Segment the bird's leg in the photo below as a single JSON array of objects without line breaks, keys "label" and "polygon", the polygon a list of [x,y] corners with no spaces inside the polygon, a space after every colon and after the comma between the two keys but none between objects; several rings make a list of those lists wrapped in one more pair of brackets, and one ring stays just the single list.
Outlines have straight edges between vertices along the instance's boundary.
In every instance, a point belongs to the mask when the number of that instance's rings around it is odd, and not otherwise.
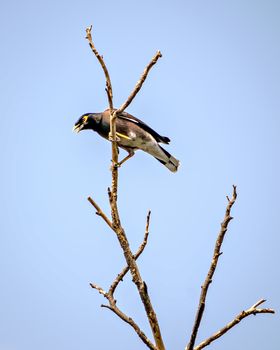
[{"label": "bird's leg", "polygon": [[119,162],[118,162],[117,166],[119,167],[129,159],[134,156],[135,152],[133,150],[129,150],[128,152],[129,154],[123,159]]},{"label": "bird's leg", "polygon": [[114,164],[110,169],[111,170],[113,169],[111,168],[118,167],[119,167],[125,162],[129,159],[134,156],[135,152],[133,150],[129,150],[128,152],[129,154],[123,159],[119,162]]}]

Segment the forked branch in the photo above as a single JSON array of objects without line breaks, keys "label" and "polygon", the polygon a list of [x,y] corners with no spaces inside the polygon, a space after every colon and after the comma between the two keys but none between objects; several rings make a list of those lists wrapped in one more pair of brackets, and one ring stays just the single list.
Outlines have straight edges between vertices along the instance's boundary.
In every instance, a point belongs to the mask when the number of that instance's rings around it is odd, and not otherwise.
[{"label": "forked branch", "polygon": [[211,263],[208,273],[204,282],[201,288],[201,291],[199,303],[189,343],[186,348],[186,350],[193,350],[198,331],[203,315],[205,307],[206,298],[209,286],[212,281],[213,276],[215,272],[219,258],[221,254],[220,250],[226,233],[229,222],[232,220],[231,213],[231,209],[234,204],[237,197],[236,186],[233,186],[232,198],[227,197],[228,203],[225,214],[223,222],[221,224],[221,228],[217,238]]},{"label": "forked branch", "polygon": [[[124,321],[130,325],[135,331],[142,340],[150,349],[155,350],[157,349],[140,328],[137,324],[132,318],[128,316],[117,307],[115,298],[114,297],[114,293],[119,283],[124,277],[129,270],[126,266],[116,278],[112,284],[108,292],[107,292],[102,288],[96,284],[90,282],[90,286],[95,289],[109,301],[109,305],[101,305],[102,307],[106,307],[112,311]],[[135,261],[140,256],[146,246],[148,238],[149,233],[150,211],[149,211],[147,216],[146,227],[143,241],[139,247],[135,255],[134,254]],[[105,222],[107,222],[102,215],[98,214],[103,218]],[[92,203],[95,207],[96,203],[94,201],[94,204]]]},{"label": "forked branch", "polygon": [[255,315],[261,313],[274,313],[276,312],[272,309],[266,308],[256,308],[267,300],[262,299],[248,309],[239,313],[234,319],[225,326],[208,338],[195,347],[194,350],[200,350],[210,344],[215,340],[221,337],[233,327],[237,325],[241,320],[251,315]]},{"label": "forked branch", "polygon": [[[93,43],[91,33],[91,26],[86,29],[86,37],[93,52],[101,65],[105,75],[106,83],[106,89],[110,111],[110,131],[109,138],[112,143],[112,165],[111,169],[112,173],[112,183],[111,188],[109,191],[109,197],[111,209],[111,222],[93,200],[90,201],[97,211],[97,212],[115,232],[123,252],[128,267],[132,276],[132,280],[136,286],[140,297],[146,312],[147,317],[156,344],[155,348],[158,350],[163,350],[165,349],[160,330],[158,321],[149,296],[147,287],[141,276],[139,269],[136,262],[136,259],[131,250],[124,230],[121,224],[117,203],[118,189],[118,150],[116,134],[116,120],[118,113],[123,112],[126,107],[130,104],[142,86],[151,68],[157,61],[160,56],[161,58],[161,53],[158,51],[144,71],[140,79],[124,104],[118,110],[114,110],[113,103],[113,92],[110,77],[106,66],[102,56],[100,56]],[[114,291],[120,280],[118,276],[112,289]],[[106,297],[106,295],[113,298],[113,294],[103,292],[106,294],[100,293]],[[115,309],[111,303],[109,309],[115,312]],[[123,270],[121,274],[126,274],[127,272]]]},{"label": "forked branch", "polygon": [[[134,259],[137,260],[144,250],[146,246],[148,241],[149,231],[150,216],[151,212],[149,210],[146,221],[146,226],[145,233],[143,241],[139,247],[137,251],[134,256]],[[118,274],[116,278],[112,284],[109,290],[109,292],[113,294],[118,285],[123,279],[129,270],[129,267],[127,266],[125,267],[124,267],[122,271]]]},{"label": "forked branch", "polygon": [[101,306],[109,309],[113,312],[125,322],[131,326],[135,331],[142,341],[146,344],[149,349],[153,350],[157,350],[157,349],[140,328],[132,318],[128,316],[119,309],[116,304],[116,300],[114,298],[112,294],[105,292],[105,290],[101,287],[93,283],[90,283],[90,286],[94,289],[95,289],[108,300],[109,304],[110,305],[106,305],[102,304]]},{"label": "forked branch", "polygon": [[231,199],[227,196],[228,203],[225,214],[223,222],[221,224],[221,228],[217,238],[211,263],[209,270],[203,285],[202,284],[199,303],[194,324],[189,343],[185,350],[200,350],[214,341],[223,335],[233,327],[238,324],[241,320],[250,315],[255,315],[259,313],[274,313],[274,309],[258,309],[257,307],[266,301],[262,299],[248,309],[239,313],[231,322],[195,347],[194,346],[198,331],[203,315],[205,307],[207,293],[218,263],[219,258],[221,254],[221,248],[229,223],[232,219],[231,214],[231,209],[235,202],[237,197],[236,186],[233,186],[233,191]]},{"label": "forked branch", "polygon": [[[149,232],[150,212],[148,213],[144,238],[142,243],[135,254],[132,253],[124,230],[121,224],[117,203],[118,191],[118,149],[116,133],[116,119],[131,103],[141,88],[148,75],[149,71],[157,62],[161,55],[160,51],[157,52],[145,69],[143,73],[125,102],[121,106],[119,109],[114,109],[113,102],[113,91],[109,73],[103,58],[98,52],[92,40],[91,29],[92,31],[92,25],[86,29],[86,36],[92,51],[98,60],[103,70],[106,81],[106,90],[110,112],[110,130],[109,139],[112,144],[112,184],[108,191],[111,210],[111,221],[92,198],[88,197],[89,202],[93,205],[96,210],[96,214],[103,218],[106,223],[115,233],[122,249],[127,265],[118,275],[112,283],[108,292],[96,284],[90,283],[91,287],[95,289],[108,300],[109,305],[101,305],[112,311],[132,327],[141,339],[147,346],[150,350],[165,350],[158,321],[149,296],[146,284],[142,278],[136,261],[143,251],[147,243]],[[204,312],[208,289],[215,272],[221,252],[221,248],[229,223],[232,219],[231,214],[231,209],[234,204],[237,197],[236,186],[233,186],[232,198],[227,197],[228,203],[220,231],[217,238],[211,263],[207,276],[201,288],[201,292],[195,320],[189,342],[184,350],[200,350],[219,338],[246,317],[260,313],[274,313],[273,309],[261,309],[257,307],[266,301],[262,299],[250,308],[239,313],[231,322],[195,347],[195,343],[200,325]],[[136,286],[147,316],[154,339],[155,346],[139,327],[133,319],[125,314],[117,307],[114,293],[117,287],[129,270],[133,281]]]}]

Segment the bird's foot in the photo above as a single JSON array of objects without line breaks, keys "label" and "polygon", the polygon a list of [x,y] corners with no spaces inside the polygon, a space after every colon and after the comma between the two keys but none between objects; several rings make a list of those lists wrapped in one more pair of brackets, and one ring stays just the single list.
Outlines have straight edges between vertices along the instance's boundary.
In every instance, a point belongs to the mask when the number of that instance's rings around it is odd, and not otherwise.
[{"label": "bird's foot", "polygon": [[130,150],[128,156],[127,156],[119,162],[113,162],[113,160],[111,160],[112,164],[112,166],[110,168],[111,172],[114,169],[120,168],[122,164],[123,164],[135,154],[136,153],[132,150]]},{"label": "bird's foot", "polygon": [[114,163],[112,160],[112,164],[110,168],[110,171],[114,171],[112,170],[117,169],[121,167],[121,163],[117,162],[119,163]]}]

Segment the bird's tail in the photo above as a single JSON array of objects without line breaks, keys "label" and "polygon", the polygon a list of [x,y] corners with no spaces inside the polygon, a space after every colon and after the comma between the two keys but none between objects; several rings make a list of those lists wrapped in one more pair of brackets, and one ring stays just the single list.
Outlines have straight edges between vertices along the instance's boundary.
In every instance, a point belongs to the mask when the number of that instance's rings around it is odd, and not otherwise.
[{"label": "bird's tail", "polygon": [[166,160],[160,159],[156,157],[155,158],[164,165],[172,172],[176,172],[177,171],[180,164],[179,160],[178,160],[169,153],[163,148],[160,146],[159,146],[160,148],[164,153],[166,157]]}]

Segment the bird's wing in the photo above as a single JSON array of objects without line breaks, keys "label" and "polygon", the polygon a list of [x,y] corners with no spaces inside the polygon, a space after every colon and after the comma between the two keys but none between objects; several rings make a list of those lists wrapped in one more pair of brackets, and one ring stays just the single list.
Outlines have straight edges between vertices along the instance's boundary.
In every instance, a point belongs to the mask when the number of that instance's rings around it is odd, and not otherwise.
[{"label": "bird's wing", "polygon": [[158,142],[166,144],[169,144],[170,140],[168,137],[162,136],[160,135],[146,124],[139,119],[135,117],[128,113],[124,112],[122,114],[118,116],[118,118],[129,121],[137,125],[144,130],[151,134],[155,139]]}]

